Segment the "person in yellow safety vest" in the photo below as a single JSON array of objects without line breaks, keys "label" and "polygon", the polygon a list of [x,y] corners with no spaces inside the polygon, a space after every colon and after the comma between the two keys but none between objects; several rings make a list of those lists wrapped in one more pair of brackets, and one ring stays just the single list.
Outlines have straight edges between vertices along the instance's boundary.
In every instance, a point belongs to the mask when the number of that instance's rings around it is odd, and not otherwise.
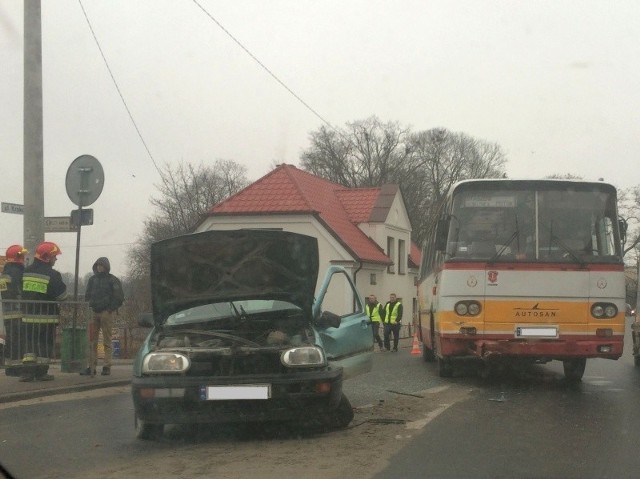
[{"label": "person in yellow safety vest", "polygon": [[370,294],[367,300],[367,303],[365,307],[367,316],[370,318],[373,336],[373,340],[378,344],[380,351],[384,351],[383,342],[379,334],[380,323],[384,320],[385,314],[384,307],[377,300],[376,295]]},{"label": "person in yellow safety vest", "polygon": [[24,351],[23,362],[26,371],[20,376],[20,381],[29,381],[36,380],[45,381],[52,380],[53,376],[48,374],[49,364],[54,355],[55,334],[60,315],[58,302],[67,299],[67,289],[59,272],[53,268],[57,259],[57,255],[61,254],[60,248],[54,243],[44,241],[36,247],[33,263],[26,268],[23,275],[22,296],[24,307],[23,321],[27,328],[27,344]]},{"label": "person in yellow safety vest", "polygon": [[403,307],[400,301],[397,297],[395,293],[391,293],[389,301],[385,304],[384,333],[384,346],[387,351],[391,350],[390,339],[391,334],[393,334],[393,352],[397,352],[398,350],[399,335],[403,311]]},{"label": "person in yellow safety vest", "polygon": [[22,317],[22,313],[19,302],[22,285],[25,257],[28,252],[22,245],[15,244],[8,247],[5,254],[6,259],[6,263],[0,277],[0,296],[2,299],[2,306],[7,344],[5,345],[4,358],[7,365],[11,366],[13,362],[19,363],[21,359],[21,344],[24,344],[23,326],[21,321]]}]

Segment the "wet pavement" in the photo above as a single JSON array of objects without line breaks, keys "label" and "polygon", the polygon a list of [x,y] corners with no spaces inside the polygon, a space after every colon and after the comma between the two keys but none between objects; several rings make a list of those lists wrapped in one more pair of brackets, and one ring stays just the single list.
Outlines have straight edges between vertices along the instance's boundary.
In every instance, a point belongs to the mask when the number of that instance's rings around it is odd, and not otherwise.
[{"label": "wet pavement", "polygon": [[77,372],[62,372],[60,361],[52,363],[49,368],[49,374],[53,375],[54,379],[50,381],[42,381],[20,382],[18,377],[7,376],[4,369],[0,367],[0,403],[24,400],[45,396],[116,386],[128,385],[131,381],[132,375],[132,360],[121,360],[113,359],[110,376],[104,376],[100,374],[102,366],[98,364],[97,375],[93,377],[81,375]]},{"label": "wet pavement", "polygon": [[[49,368],[49,374],[53,375],[54,379],[50,381],[42,381],[20,382],[18,377],[6,375],[4,368],[0,366],[0,403],[4,403],[60,394],[117,386],[129,385],[132,378],[132,359],[113,359],[110,376],[102,376],[100,373],[103,366],[99,363],[97,370],[97,375],[93,377],[81,375],[77,372],[62,372],[60,361],[54,361]],[[422,354],[416,350],[417,346],[410,337],[402,337],[399,346],[400,350],[409,349],[413,356]],[[392,352],[384,352],[383,354],[395,354]]]}]

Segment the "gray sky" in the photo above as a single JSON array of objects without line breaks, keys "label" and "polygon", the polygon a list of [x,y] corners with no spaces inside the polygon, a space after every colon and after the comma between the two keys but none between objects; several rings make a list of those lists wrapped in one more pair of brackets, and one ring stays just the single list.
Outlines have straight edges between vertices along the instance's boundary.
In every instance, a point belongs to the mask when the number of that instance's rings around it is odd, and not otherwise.
[{"label": "gray sky", "polygon": [[[241,0],[81,0],[113,74],[156,164],[231,159],[247,167],[251,181],[267,173],[274,161],[297,164],[300,152],[308,146],[308,134],[323,122],[280,85],[199,7],[203,8],[324,119],[337,126],[376,115],[383,121],[396,121],[417,131],[441,127],[501,145],[508,157],[507,170],[510,177],[534,178],[568,172],[592,180],[602,178],[622,188],[639,185],[638,160],[640,149],[640,3],[636,1],[507,1]],[[88,153],[99,159],[106,173],[103,193],[94,204],[95,224],[82,229],[81,275],[89,271],[95,257],[109,256],[114,274],[125,275],[127,250],[142,230],[143,220],[153,213],[149,200],[160,178],[125,109],[97,47],[78,0],[46,0],[42,2],[45,216],[66,216],[75,207],[66,194],[65,175],[75,157]],[[1,201],[23,204],[22,172],[23,168],[23,3],[18,0],[0,0],[0,113]],[[22,217],[0,212],[0,250],[22,239]],[[57,266],[61,271],[74,271],[76,236],[71,233],[46,234],[64,250]]]}]

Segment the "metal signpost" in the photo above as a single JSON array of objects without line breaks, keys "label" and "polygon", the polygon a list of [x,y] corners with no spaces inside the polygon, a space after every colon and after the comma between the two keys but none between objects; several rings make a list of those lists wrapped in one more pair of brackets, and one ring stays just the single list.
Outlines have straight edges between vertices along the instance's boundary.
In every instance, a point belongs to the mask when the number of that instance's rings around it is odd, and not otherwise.
[{"label": "metal signpost", "polygon": [[[75,264],[74,303],[76,303],[73,315],[71,343],[71,358],[75,361],[75,346],[76,342],[75,337],[77,317],[78,284],[81,229],[85,215],[83,215],[83,207],[88,206],[95,202],[100,195],[102,191],[104,183],[104,172],[100,163],[95,157],[88,155],[82,155],[75,159],[69,167],[66,176],[66,190],[68,195],[72,202],[78,206],[77,214],[72,214],[78,222],[72,226],[77,228],[77,238]],[[91,212],[91,224],[93,221],[93,216]]]}]

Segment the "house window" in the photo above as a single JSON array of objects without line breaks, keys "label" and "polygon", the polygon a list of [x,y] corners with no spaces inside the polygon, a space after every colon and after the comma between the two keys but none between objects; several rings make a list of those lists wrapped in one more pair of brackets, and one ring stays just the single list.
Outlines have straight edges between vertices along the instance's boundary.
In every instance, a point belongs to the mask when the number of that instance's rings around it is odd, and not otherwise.
[{"label": "house window", "polygon": [[370,285],[376,285],[377,283],[376,275],[377,274],[373,273],[371,274],[370,275]]},{"label": "house window", "polygon": [[[387,256],[393,261],[395,257],[395,239],[392,237],[387,237]],[[388,266],[387,271],[389,273],[395,273],[395,264],[392,264]]]},{"label": "house window", "polygon": [[398,274],[406,274],[406,266],[407,260],[405,244],[405,240],[398,240],[398,262],[397,260],[398,268]]}]

